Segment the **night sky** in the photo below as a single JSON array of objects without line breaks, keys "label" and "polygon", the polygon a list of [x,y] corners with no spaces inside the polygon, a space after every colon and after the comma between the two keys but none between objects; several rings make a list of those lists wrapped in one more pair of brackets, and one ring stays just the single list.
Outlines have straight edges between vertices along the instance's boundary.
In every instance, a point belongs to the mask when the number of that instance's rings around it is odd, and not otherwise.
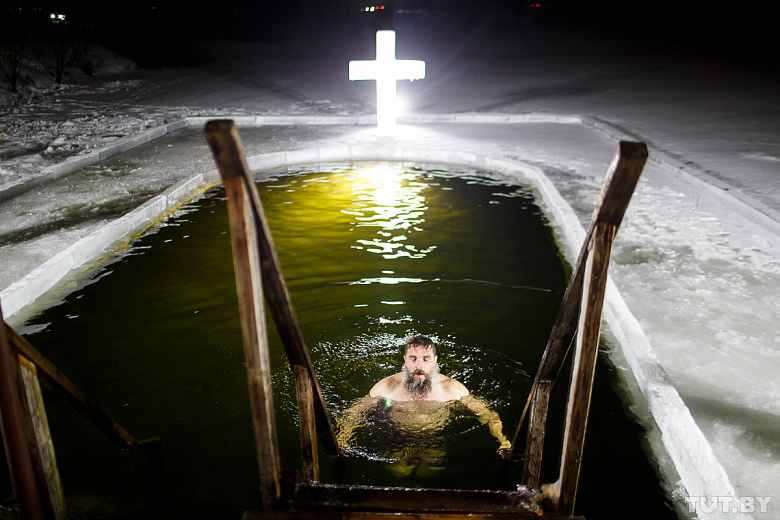
[{"label": "night sky", "polygon": [[[103,32],[131,33],[166,27],[189,32],[207,30],[223,36],[262,38],[272,37],[284,27],[307,25],[321,27],[337,24],[354,15],[365,5],[373,5],[369,0],[138,0],[124,2],[99,0],[2,0],[3,13],[20,8],[27,11],[61,11],[67,14],[71,24]],[[497,23],[570,23],[593,24],[625,23],[668,28],[686,27],[696,31],[720,32],[723,39],[732,39],[738,31],[743,38],[769,30],[774,18],[767,3],[728,3],[698,0],[444,0],[389,0],[381,3],[398,9],[422,11],[423,15],[456,18],[475,24],[490,20]],[[538,3],[539,9],[531,8]]]},{"label": "night sky", "polygon": [[[367,0],[138,0],[123,2],[99,0],[2,0],[1,40],[22,39],[34,31],[38,38],[57,36],[80,42],[99,43],[134,60],[142,66],[194,65],[195,57],[188,50],[191,43],[213,40],[257,41],[313,37],[332,30],[395,29],[413,17],[447,21],[461,28],[499,26],[521,27],[539,25],[559,27],[563,30],[591,31],[603,37],[664,40],[675,39],[683,46],[695,47],[699,51],[769,67],[777,63],[774,16],[769,13],[769,3],[730,3],[696,0],[665,1],[649,0],[388,0],[382,15],[362,13],[361,8],[372,3]],[[49,12],[64,12],[69,23],[55,28],[45,22]],[[392,14],[405,10],[405,15]]]}]

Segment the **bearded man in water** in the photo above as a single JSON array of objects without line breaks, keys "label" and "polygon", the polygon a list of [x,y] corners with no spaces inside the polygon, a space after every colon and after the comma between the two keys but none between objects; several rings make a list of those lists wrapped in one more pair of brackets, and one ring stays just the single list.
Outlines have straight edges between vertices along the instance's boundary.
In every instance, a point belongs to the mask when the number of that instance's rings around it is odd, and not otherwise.
[{"label": "bearded man in water", "polygon": [[470,394],[463,384],[438,372],[437,356],[434,343],[426,336],[418,335],[407,339],[404,355],[404,364],[402,372],[387,377],[378,382],[369,392],[369,396],[373,398],[380,397],[394,401],[435,401],[446,402],[460,399]]},{"label": "bearded man in water", "polygon": [[510,448],[511,444],[502,431],[502,424],[497,413],[489,408],[486,403],[470,395],[469,390],[461,383],[438,372],[436,348],[432,340],[422,334],[408,338],[404,347],[403,368],[401,372],[384,378],[373,386],[368,395],[354,404],[343,417],[338,440],[343,447],[348,448],[355,428],[364,423],[366,417],[371,409],[382,407],[386,409],[397,408],[404,411],[402,420],[407,430],[434,430],[446,424],[449,413],[448,403],[458,402],[470,410],[482,424],[487,424],[490,432],[499,442],[499,454]]}]

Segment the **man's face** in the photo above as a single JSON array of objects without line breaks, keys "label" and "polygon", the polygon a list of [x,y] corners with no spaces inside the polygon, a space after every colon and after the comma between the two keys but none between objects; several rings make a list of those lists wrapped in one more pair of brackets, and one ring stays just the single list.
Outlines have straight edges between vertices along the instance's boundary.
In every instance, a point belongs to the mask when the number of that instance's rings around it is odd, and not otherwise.
[{"label": "man's face", "polygon": [[409,348],[404,356],[404,361],[407,372],[412,379],[416,381],[421,381],[431,377],[435,370],[437,359],[434,355],[432,347],[423,347],[415,345]]}]

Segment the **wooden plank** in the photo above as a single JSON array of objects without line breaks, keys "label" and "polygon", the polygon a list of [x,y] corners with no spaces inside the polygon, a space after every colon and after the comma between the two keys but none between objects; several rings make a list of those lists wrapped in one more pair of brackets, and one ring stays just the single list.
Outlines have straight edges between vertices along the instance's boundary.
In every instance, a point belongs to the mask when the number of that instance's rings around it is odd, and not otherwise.
[{"label": "wooden plank", "polygon": [[553,327],[544,352],[530,393],[514,435],[510,457],[516,459],[523,457],[527,436],[528,416],[533,396],[538,395],[536,391],[540,381],[548,381],[554,385],[575,336],[580,307],[584,273],[590,243],[596,224],[600,222],[607,222],[614,226],[617,232],[648,157],[647,147],[644,143],[628,142],[620,142],[607,173],[598,202],[594,210],[589,228],[564,296],[560,312]]},{"label": "wooden plank", "polygon": [[206,126],[206,132],[217,162],[225,161],[224,168],[230,176],[240,177],[245,185],[254,213],[258,235],[257,239],[260,251],[263,285],[270,310],[287,356],[293,366],[300,366],[304,371],[297,371],[300,376],[307,375],[311,383],[313,398],[317,433],[325,453],[334,456],[339,455],[340,451],[327,409],[291,299],[258,193],[251,179],[241,148],[240,139],[232,121],[210,121]]},{"label": "wooden plank", "polygon": [[559,479],[554,485],[552,496],[558,500],[557,511],[564,514],[572,514],[574,507],[582,458],[599,346],[602,311],[606,287],[610,255],[616,229],[612,224],[599,222],[593,235],[591,245],[592,249],[588,258],[582,301],[583,311],[580,317],[568,401]]},{"label": "wooden plank", "polygon": [[135,449],[139,447],[138,441],[96,404],[92,401],[52,363],[12,328],[6,324],[5,329],[12,345],[20,355],[29,360],[35,365],[45,384],[67,402],[77,411],[110,439],[123,449]]},{"label": "wooden plank", "polygon": [[554,513],[543,513],[530,515],[526,513],[423,513],[348,511],[281,511],[268,512],[246,511],[243,516],[243,520],[387,520],[411,518],[417,520],[508,520],[533,518],[539,520],[586,520],[580,516],[565,516]]},{"label": "wooden plank", "polygon": [[[44,518],[33,459],[28,444],[26,432],[32,430],[31,419],[25,412],[19,388],[20,375],[18,365],[18,357],[11,347],[6,334],[6,326],[1,326],[0,331],[0,425],[6,456],[20,520],[39,520]],[[5,324],[0,307],[0,323]]]},{"label": "wooden plank", "polygon": [[524,470],[522,482],[527,486],[537,490],[540,486],[540,476],[546,426],[547,413],[551,388],[551,383],[548,381],[541,381],[536,390],[538,395],[534,397],[529,420],[529,434],[524,457]]},{"label": "wooden plank", "polygon": [[252,198],[240,172],[247,169],[235,127],[222,121],[216,128],[210,121],[211,129],[207,125],[207,137],[222,177],[226,191],[236,283],[250,400],[261,484],[261,494],[265,510],[272,510],[280,499],[280,469],[271,384],[271,370],[268,350],[259,253]]},{"label": "wooden plank", "polygon": [[58,520],[64,520],[68,517],[54,450],[36,368],[34,364],[23,356],[17,355],[18,359],[24,405],[31,420],[32,431],[27,432],[28,442],[33,462],[35,466],[42,507],[46,517]]},{"label": "wooden plank", "polygon": [[318,510],[389,511],[400,512],[495,513],[503,512],[519,514],[526,514],[530,517],[536,517],[543,512],[540,503],[543,498],[541,493],[524,488],[514,491],[446,490],[439,489],[354,486],[302,483],[296,489],[291,502],[293,510],[307,511]]},{"label": "wooden plank", "polygon": [[313,395],[311,382],[306,373],[300,375],[298,372],[306,370],[302,367],[295,364],[294,369],[296,373],[296,392],[298,401],[300,438],[302,465],[302,476],[304,480],[319,481],[319,470],[313,399]]},{"label": "wooden plank", "polygon": [[259,237],[261,253],[265,293],[269,303],[269,307],[289,361],[295,367],[300,367],[295,377],[308,377],[311,386],[316,431],[325,453],[332,456],[340,456],[340,450],[323,395],[321,391],[299,323],[277,254],[259,196],[248,174],[245,181],[251,188],[251,192],[254,202],[255,213],[258,229],[263,230]]}]

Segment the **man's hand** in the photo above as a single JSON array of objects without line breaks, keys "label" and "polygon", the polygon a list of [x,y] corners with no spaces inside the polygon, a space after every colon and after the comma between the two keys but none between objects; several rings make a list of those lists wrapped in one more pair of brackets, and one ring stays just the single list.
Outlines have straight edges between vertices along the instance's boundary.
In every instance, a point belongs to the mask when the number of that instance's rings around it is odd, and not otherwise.
[{"label": "man's hand", "polygon": [[503,458],[508,458],[512,445],[508,439],[504,439],[497,450],[497,454]]}]

